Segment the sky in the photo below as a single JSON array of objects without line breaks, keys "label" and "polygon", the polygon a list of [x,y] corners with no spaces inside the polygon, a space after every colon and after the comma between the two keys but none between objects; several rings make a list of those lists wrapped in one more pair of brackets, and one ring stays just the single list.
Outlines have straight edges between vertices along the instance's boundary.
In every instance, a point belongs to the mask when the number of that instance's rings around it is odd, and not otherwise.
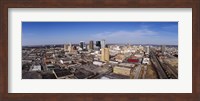
[{"label": "sky", "polygon": [[23,46],[30,45],[44,45],[53,44],[78,43],[81,41],[85,41],[87,43],[91,40],[95,41],[105,39],[106,43],[110,43],[125,44],[129,43],[130,44],[146,44],[167,45],[178,45],[178,22],[22,22],[22,44]]}]

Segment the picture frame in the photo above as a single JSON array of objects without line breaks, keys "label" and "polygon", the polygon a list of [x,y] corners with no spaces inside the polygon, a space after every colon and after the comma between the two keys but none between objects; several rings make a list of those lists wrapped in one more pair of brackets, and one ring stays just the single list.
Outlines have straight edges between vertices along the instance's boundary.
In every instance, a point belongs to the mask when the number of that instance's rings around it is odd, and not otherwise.
[{"label": "picture frame", "polygon": [[[121,0],[117,1],[111,0],[104,0],[100,1],[94,0],[86,0],[88,1],[82,0],[77,1],[65,0],[66,1],[60,0],[31,0],[27,1],[23,0],[1,0],[0,4],[1,8],[0,10],[2,16],[0,19],[1,23],[0,43],[0,94],[0,100],[5,101],[13,101],[17,100],[21,101],[25,101],[29,100],[34,101],[42,100],[55,101],[80,101],[84,100],[97,101],[95,100],[104,101],[113,101],[117,100],[124,101],[158,101],[162,100],[167,101],[196,101],[200,100],[200,80],[199,82],[200,74],[199,76],[200,70],[200,66],[198,62],[200,57],[199,52],[199,46],[200,48],[199,39],[199,22],[200,14],[199,16],[200,8],[200,0],[178,0],[168,1],[146,0]],[[8,54],[9,50],[8,43],[9,45],[8,34],[8,8],[155,8],[159,9],[160,8],[192,8],[192,66],[192,94],[183,93],[179,94],[179,93],[173,94],[175,93],[153,93],[149,94],[145,93],[120,93],[94,93],[96,94],[88,93],[75,93],[77,94],[69,93],[63,93],[59,94],[55,93],[43,93],[45,94],[37,93],[8,93],[8,62],[9,58]]]}]

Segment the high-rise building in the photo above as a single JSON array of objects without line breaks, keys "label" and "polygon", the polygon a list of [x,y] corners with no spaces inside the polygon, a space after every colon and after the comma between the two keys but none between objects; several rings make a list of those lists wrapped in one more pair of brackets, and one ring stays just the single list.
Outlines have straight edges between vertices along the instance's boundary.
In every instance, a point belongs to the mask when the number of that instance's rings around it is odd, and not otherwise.
[{"label": "high-rise building", "polygon": [[68,49],[68,44],[64,44],[64,51],[67,51]]},{"label": "high-rise building", "polygon": [[108,62],[109,60],[109,48],[102,48],[101,51],[101,61]]},{"label": "high-rise building", "polygon": [[90,41],[89,44],[89,49],[93,49],[92,50],[94,49],[94,45],[93,41]]},{"label": "high-rise building", "polygon": [[80,42],[80,46],[82,49],[86,49],[86,45],[84,41],[82,41]]},{"label": "high-rise building", "polygon": [[102,40],[101,43],[101,48],[105,48],[105,40]]},{"label": "high-rise building", "polygon": [[84,42],[82,40],[80,43],[80,48],[84,49],[83,48],[83,46]]},{"label": "high-rise building", "polygon": [[71,42],[68,47],[68,51],[71,52],[72,52],[73,48],[71,44]]},{"label": "high-rise building", "polygon": [[165,49],[166,47],[167,46],[163,45],[162,44],[161,49],[162,54],[166,53],[165,52]]},{"label": "high-rise building", "polygon": [[100,41],[96,41],[96,46],[100,48],[101,48],[101,42]]},{"label": "high-rise building", "polygon": [[145,48],[146,50],[145,49],[145,54],[149,54],[149,46],[145,46],[147,47]]}]

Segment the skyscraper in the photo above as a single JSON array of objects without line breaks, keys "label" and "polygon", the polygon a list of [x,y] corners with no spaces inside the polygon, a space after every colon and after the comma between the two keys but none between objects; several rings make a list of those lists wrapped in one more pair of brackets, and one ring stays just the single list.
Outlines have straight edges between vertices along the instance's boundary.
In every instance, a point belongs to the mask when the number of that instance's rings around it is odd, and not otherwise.
[{"label": "skyscraper", "polygon": [[145,49],[145,54],[149,54],[149,46],[145,46],[147,47],[145,48],[146,50]]},{"label": "skyscraper", "polygon": [[162,44],[161,49],[162,54],[166,53],[165,52],[165,49],[166,47],[167,46],[163,45]]},{"label": "skyscraper", "polygon": [[101,42],[100,41],[96,41],[96,46],[100,48],[101,48]]},{"label": "skyscraper", "polygon": [[89,49],[93,49],[92,50],[94,49],[94,44],[92,40],[89,42]]},{"label": "skyscraper", "polygon": [[73,49],[72,48],[71,42],[68,47],[68,51],[71,52],[72,52]]},{"label": "skyscraper", "polygon": [[101,48],[105,48],[105,40],[102,40],[101,43]]},{"label": "skyscraper", "polygon": [[68,49],[68,45],[66,44],[64,44],[64,51],[67,51]]},{"label": "skyscraper", "polygon": [[80,46],[82,49],[86,49],[86,45],[84,41],[82,41],[80,42]]},{"label": "skyscraper", "polygon": [[109,60],[109,48],[102,48],[101,51],[101,61],[108,62]]}]

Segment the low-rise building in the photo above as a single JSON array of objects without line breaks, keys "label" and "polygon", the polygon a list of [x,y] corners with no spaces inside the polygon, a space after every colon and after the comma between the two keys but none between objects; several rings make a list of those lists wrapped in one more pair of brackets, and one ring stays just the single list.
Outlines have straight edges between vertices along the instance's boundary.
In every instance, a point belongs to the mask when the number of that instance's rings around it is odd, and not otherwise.
[{"label": "low-rise building", "polygon": [[126,57],[122,54],[117,54],[115,57],[115,61],[119,62],[123,62]]},{"label": "low-rise building", "polygon": [[31,70],[32,71],[41,71],[42,69],[41,70],[41,65],[34,65]]},{"label": "low-rise building", "polygon": [[113,68],[113,73],[118,74],[129,76],[130,76],[131,71],[132,67],[122,66],[116,66],[114,67]]},{"label": "low-rise building", "polygon": [[112,73],[105,75],[99,78],[102,79],[130,79],[130,76],[123,75]]},{"label": "low-rise building", "polygon": [[119,66],[132,67],[136,66],[134,65],[136,64],[128,63],[120,63]]},{"label": "low-rise building", "polygon": [[93,61],[93,64],[98,66],[102,66],[103,64],[103,62],[97,61]]},{"label": "low-rise building", "polygon": [[143,58],[143,59],[142,63],[145,64],[149,64],[150,63],[150,59],[148,58]]},{"label": "low-rise building", "polygon": [[109,61],[110,64],[118,64],[118,62],[116,61]]}]

